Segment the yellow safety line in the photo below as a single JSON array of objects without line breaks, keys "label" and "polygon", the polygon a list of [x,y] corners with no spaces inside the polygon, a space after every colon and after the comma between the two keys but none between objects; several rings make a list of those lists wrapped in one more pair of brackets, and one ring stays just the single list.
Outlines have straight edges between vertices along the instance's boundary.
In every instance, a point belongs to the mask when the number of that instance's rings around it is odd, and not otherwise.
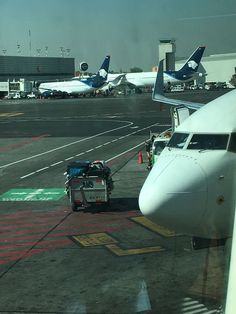
[{"label": "yellow safety line", "polygon": [[139,217],[134,217],[130,219],[141,225],[156,233],[157,233],[165,237],[172,237],[177,235],[174,230],[171,230],[159,225],[152,222],[148,219],[147,218],[142,216],[137,216]]},{"label": "yellow safety line", "polygon": [[124,256],[133,255],[150,253],[164,251],[165,249],[159,246],[146,247],[133,249],[123,249],[118,246],[119,245],[113,244],[109,244],[104,246],[107,248],[113,253],[118,256]]},{"label": "yellow safety line", "polygon": [[112,237],[105,233],[95,233],[93,234],[87,234],[75,236],[73,236],[73,239],[77,241],[82,245],[86,247],[93,246],[105,245],[119,242],[113,238]]}]

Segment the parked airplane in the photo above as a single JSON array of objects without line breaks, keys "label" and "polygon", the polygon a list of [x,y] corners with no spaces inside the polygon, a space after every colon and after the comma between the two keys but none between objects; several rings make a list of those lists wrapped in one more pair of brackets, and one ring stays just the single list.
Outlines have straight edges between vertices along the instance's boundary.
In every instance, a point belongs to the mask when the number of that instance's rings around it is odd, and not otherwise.
[{"label": "parked airplane", "polygon": [[178,232],[202,238],[213,239],[219,239],[226,238],[232,235],[232,228],[235,205],[235,167],[236,145],[236,124],[235,120],[236,100],[236,90],[229,92],[205,105],[186,101],[169,99],[163,95],[163,60],[160,64],[152,100],[175,106],[184,106],[197,111],[192,114],[179,125],[173,134],[167,146],[163,151],[148,176],[140,192],[139,199],[139,204],[141,212],[156,223],[173,229]]},{"label": "parked airplane", "polygon": [[110,91],[111,91],[115,88],[121,85],[125,77],[125,74],[115,74],[113,78],[112,79],[112,74],[108,74],[108,78],[110,75],[110,78],[106,80],[108,81],[98,90],[100,91],[106,95],[108,95]]},{"label": "parked airplane", "polygon": [[39,86],[39,91],[41,94],[48,91],[52,92],[56,92],[65,93],[71,95],[76,94],[74,95],[90,93],[96,90],[104,85],[107,79],[108,71],[109,70],[110,56],[106,56],[104,60],[102,65],[96,75],[92,77],[84,79],[75,79],[68,81],[59,82],[55,82],[41,83]]},{"label": "parked airplane", "polygon": [[[164,71],[164,84],[165,88],[169,88],[172,85],[179,84],[194,80],[198,75],[202,76],[202,73],[197,72],[201,59],[205,49],[205,46],[199,46],[193,53],[185,63],[180,70],[176,71]],[[117,87],[121,85],[127,86],[131,88],[139,89],[143,87],[153,87],[155,83],[157,74],[156,72],[140,72],[136,73],[124,73],[121,80],[115,84],[109,86],[109,82],[112,82],[116,77],[121,74],[108,74],[107,83],[107,89]],[[103,86],[103,92],[106,88],[106,86]]]}]

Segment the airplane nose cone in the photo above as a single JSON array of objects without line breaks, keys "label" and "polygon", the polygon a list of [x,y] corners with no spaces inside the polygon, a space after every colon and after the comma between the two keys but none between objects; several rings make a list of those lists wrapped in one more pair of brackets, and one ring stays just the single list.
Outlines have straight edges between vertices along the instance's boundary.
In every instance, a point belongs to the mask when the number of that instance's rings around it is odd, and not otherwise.
[{"label": "airplane nose cone", "polygon": [[207,193],[207,183],[206,176],[204,172],[196,161],[190,157],[178,156],[173,157],[160,158],[151,171],[142,188],[139,197],[139,207],[144,216],[155,222],[168,228],[171,228],[178,232],[189,234],[193,233],[195,227],[199,225],[206,209]]}]

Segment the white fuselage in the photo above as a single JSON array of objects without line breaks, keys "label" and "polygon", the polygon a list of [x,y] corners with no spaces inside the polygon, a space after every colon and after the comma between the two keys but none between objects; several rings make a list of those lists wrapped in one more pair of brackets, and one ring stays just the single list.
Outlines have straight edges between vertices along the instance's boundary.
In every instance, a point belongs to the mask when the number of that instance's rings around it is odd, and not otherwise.
[{"label": "white fuselage", "polygon": [[[47,90],[64,92],[70,94],[81,94],[90,93],[96,89],[84,83],[81,79],[74,79],[67,81],[52,82],[46,83],[41,83],[39,87],[39,92],[42,93]],[[124,74],[127,83],[132,85],[138,88],[145,87],[153,87],[156,80],[157,72],[142,72],[138,73],[128,73]],[[168,74],[164,73],[164,85],[170,84],[174,85],[175,84],[179,84],[182,82],[186,82],[187,80],[183,81],[178,80]],[[119,76],[122,74],[108,74],[107,83],[109,84]],[[119,86],[118,84],[112,87]],[[107,88],[105,85],[103,89]]]},{"label": "white fuselage", "polygon": [[41,83],[39,87],[39,89],[40,93],[44,93],[43,92],[48,90],[66,92],[64,93],[73,94],[82,94],[89,93],[95,90],[94,89],[94,88],[86,84],[82,81],[73,79],[74,80],[59,82]]},{"label": "white fuselage", "polygon": [[140,193],[139,200],[140,209],[143,214],[158,224],[171,228],[181,233],[208,238],[223,238],[231,235],[235,200],[234,194],[235,186],[236,128],[235,116],[236,108],[236,91],[232,91],[207,104],[184,121],[177,129],[169,143],[169,147],[164,149],[147,178]]},{"label": "white fuselage", "polygon": [[[153,87],[155,83],[157,74],[157,72],[140,72],[136,73],[128,73],[124,74],[127,82],[135,86],[136,87]],[[170,84],[174,85],[175,84],[180,84],[188,81],[193,79],[194,78],[183,80],[179,80],[170,75],[166,73],[163,74],[164,85]],[[108,74],[107,82],[112,82],[119,74]]]}]

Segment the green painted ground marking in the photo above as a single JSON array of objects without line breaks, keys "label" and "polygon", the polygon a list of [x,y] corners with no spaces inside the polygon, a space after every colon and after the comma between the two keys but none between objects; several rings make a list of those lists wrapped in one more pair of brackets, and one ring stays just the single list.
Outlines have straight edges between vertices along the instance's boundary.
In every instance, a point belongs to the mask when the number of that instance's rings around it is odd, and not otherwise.
[{"label": "green painted ground marking", "polygon": [[12,189],[5,193],[0,196],[0,201],[53,201],[61,199],[65,194],[65,190],[62,188],[49,188],[45,189]]}]

